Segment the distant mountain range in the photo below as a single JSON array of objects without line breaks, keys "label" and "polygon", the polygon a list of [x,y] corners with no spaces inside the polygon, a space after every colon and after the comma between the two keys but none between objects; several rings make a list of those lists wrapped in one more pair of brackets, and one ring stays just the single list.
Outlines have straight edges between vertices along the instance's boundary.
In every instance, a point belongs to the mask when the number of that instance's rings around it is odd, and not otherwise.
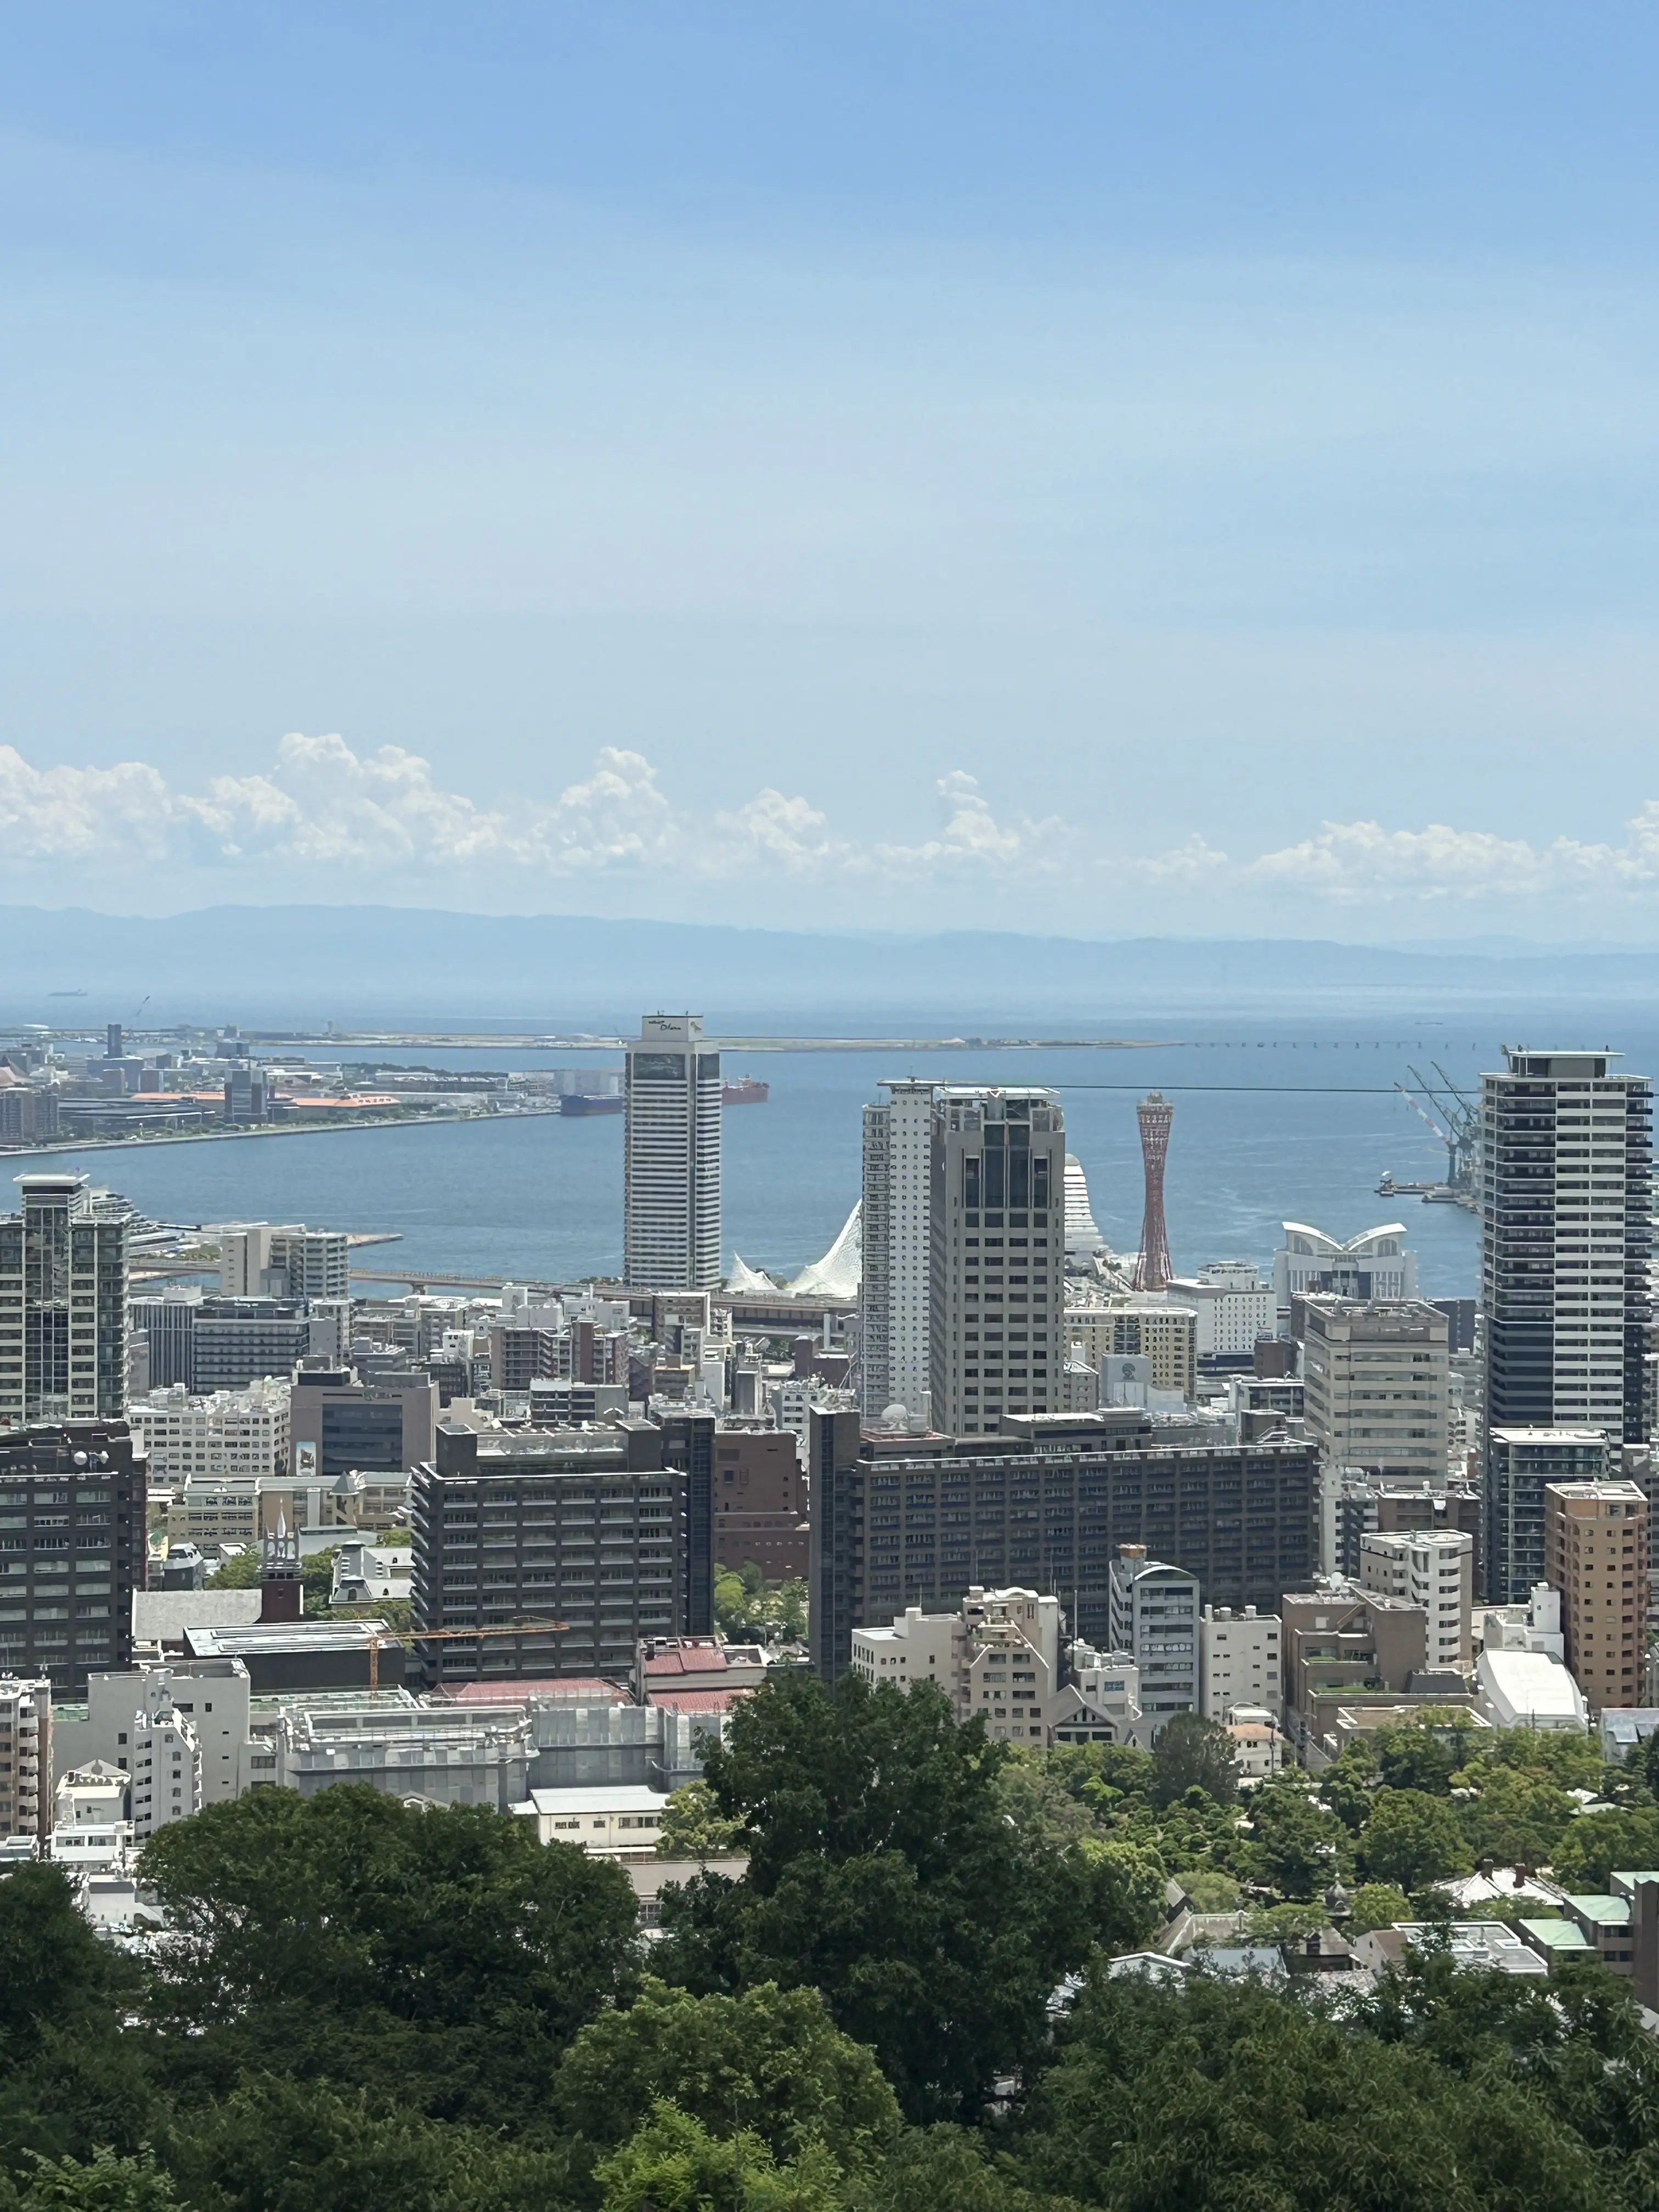
[{"label": "distant mountain range", "polygon": [[685,1006],[757,1023],[773,1012],[830,1025],[971,1025],[977,1033],[1024,1031],[1035,1018],[1075,1034],[1114,1030],[1158,1009],[1240,1012],[1307,1003],[1321,1006],[1618,1004],[1659,999],[1659,949],[1547,948],[1487,940],[1468,949],[1359,946],[1322,940],[1139,939],[1109,942],[973,932],[921,935],[787,931],[719,924],[683,925],[586,916],[501,917],[365,906],[223,907],[158,919],[119,917],[80,909],[0,908],[0,1022],[66,1025],[142,1017],[144,1026],[187,1022],[301,1026],[489,1022],[546,1029],[631,1029],[644,1008]]}]

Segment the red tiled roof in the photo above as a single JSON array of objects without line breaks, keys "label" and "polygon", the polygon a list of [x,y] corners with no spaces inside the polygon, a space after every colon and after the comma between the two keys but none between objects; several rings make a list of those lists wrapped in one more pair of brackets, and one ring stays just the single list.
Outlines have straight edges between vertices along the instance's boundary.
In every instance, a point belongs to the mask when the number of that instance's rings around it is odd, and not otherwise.
[{"label": "red tiled roof", "polygon": [[751,1689],[737,1687],[725,1690],[698,1689],[653,1691],[647,1693],[647,1702],[652,1705],[683,1713],[725,1714],[735,1704],[753,1694]]},{"label": "red tiled roof", "polygon": [[441,1694],[447,1701],[468,1705],[513,1703],[533,1698],[576,1704],[631,1704],[629,1693],[614,1682],[599,1678],[562,1677],[474,1681],[445,1686]]},{"label": "red tiled roof", "polygon": [[665,1677],[725,1672],[727,1664],[724,1650],[717,1645],[703,1644],[687,1651],[670,1651],[649,1656],[645,1661],[645,1672],[648,1677]]}]

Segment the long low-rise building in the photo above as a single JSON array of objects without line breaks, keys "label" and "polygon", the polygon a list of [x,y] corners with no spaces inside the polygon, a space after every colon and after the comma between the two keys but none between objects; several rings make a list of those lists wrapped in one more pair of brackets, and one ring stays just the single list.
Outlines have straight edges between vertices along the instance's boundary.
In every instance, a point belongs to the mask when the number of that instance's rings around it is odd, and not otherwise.
[{"label": "long low-rise building", "polygon": [[1316,1455],[1304,1444],[1158,1449],[1147,1416],[1126,1407],[1089,1415],[1007,1416],[1003,1433],[961,1441],[860,1430],[857,1413],[816,1409],[811,1418],[812,1522],[810,1627],[814,1666],[830,1680],[850,1665],[854,1630],[892,1622],[912,1607],[935,1613],[957,1607],[972,1586],[1020,1586],[1058,1594],[1074,1632],[1101,1650],[1112,1650],[1110,1565],[1121,1546],[1135,1544],[1197,1577],[1206,1601],[1276,1613],[1283,1592],[1307,1587],[1315,1571]]},{"label": "long low-rise building", "polygon": [[668,1794],[636,1784],[591,1789],[536,1790],[510,1808],[514,1814],[533,1822],[539,1842],[572,1844],[591,1853],[615,1858],[655,1856],[658,1837],[669,1802]]}]

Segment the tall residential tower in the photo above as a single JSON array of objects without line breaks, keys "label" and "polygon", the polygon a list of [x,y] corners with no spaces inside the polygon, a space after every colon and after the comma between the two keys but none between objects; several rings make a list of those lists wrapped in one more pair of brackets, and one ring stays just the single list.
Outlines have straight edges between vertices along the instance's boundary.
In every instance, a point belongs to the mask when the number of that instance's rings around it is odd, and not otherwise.
[{"label": "tall residential tower", "polygon": [[1495,1462],[1500,1433],[1511,1454],[1517,1431],[1600,1431],[1614,1446],[1644,1442],[1644,1358],[1651,1311],[1648,1277],[1651,1228],[1652,1091],[1648,1079],[1609,1072],[1616,1055],[1605,1051],[1544,1051],[1504,1047],[1505,1069],[1483,1077],[1482,1303],[1485,1315],[1487,1494],[1486,1595],[1501,1601],[1513,1595],[1518,1562],[1510,1557],[1515,1532]]},{"label": "tall residential tower", "polygon": [[919,1416],[931,1389],[930,1276],[930,1159],[934,1084],[925,1080],[882,1079],[886,1098],[863,1109],[861,1340],[861,1409],[866,1419],[876,1420],[894,1402]]},{"label": "tall residential tower", "polygon": [[626,1049],[624,1279],[632,1286],[664,1290],[712,1290],[721,1282],[721,1079],[720,1054],[702,1049],[702,1017],[659,1014],[642,1017],[640,1038]]},{"label": "tall residential tower", "polygon": [[103,1193],[94,1201],[84,1175],[40,1172],[17,1177],[22,1201],[19,1213],[0,1218],[0,1431],[31,1424],[117,1418],[125,1411],[127,1394],[127,1228],[125,1213]]},{"label": "tall residential tower", "polygon": [[930,1152],[932,1405],[934,1426],[958,1437],[995,1431],[1005,1414],[1058,1410],[1063,1347],[1064,1131],[1061,1106],[1048,1091],[942,1088],[933,1102]]}]

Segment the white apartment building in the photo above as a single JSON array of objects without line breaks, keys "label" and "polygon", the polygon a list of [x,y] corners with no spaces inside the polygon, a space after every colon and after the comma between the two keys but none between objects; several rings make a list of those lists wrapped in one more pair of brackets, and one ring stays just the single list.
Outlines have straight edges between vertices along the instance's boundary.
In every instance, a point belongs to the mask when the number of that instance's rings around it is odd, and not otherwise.
[{"label": "white apartment building", "polygon": [[51,1771],[52,1705],[50,1681],[0,1674],[0,1841],[16,1835],[39,1838],[49,1831],[52,1820],[52,1777]]},{"label": "white apartment building", "polygon": [[[203,1802],[202,1759],[191,1722],[176,1711],[167,1669],[146,1671],[140,1682],[140,1701],[126,1731],[118,1731],[118,1746],[124,1732],[129,1738],[131,1819],[135,1842],[141,1844],[163,1826],[200,1811]],[[124,1763],[118,1752],[117,1766]]]},{"label": "white apartment building", "polygon": [[1444,1485],[1449,1420],[1448,1325],[1446,1315],[1420,1301],[1354,1301],[1319,1294],[1306,1297],[1303,1366],[1306,1437],[1321,1449],[1325,1465]]},{"label": "white apartment building", "polygon": [[49,1855],[68,1874],[108,1871],[125,1865],[132,1840],[132,1826],[127,1816],[128,1776],[103,1762],[94,1762],[67,1773],[54,1790],[54,1814]]},{"label": "white apartment building", "polygon": [[1254,1264],[1245,1261],[1204,1265],[1193,1278],[1172,1278],[1168,1286],[1170,1303],[1193,1309],[1195,1314],[1195,1351],[1198,1363],[1249,1362],[1258,1338],[1276,1334],[1277,1309],[1273,1288],[1261,1280]]},{"label": "white apartment building", "polygon": [[289,1448],[290,1386],[285,1379],[260,1377],[243,1389],[193,1395],[181,1384],[154,1389],[128,1408],[129,1423],[149,1452],[151,1480],[174,1486],[193,1481],[254,1484],[287,1473]]},{"label": "white apartment building", "polygon": [[1279,1717],[1283,1710],[1283,1639],[1280,1617],[1248,1606],[1239,1612],[1206,1605],[1199,1627],[1200,1713],[1221,1723],[1230,1723],[1237,1707]]},{"label": "white apartment building", "polygon": [[[165,1666],[150,1666],[118,1673],[90,1674],[85,1720],[58,1721],[54,1730],[53,1765],[57,1773],[98,1764],[132,1775],[135,1759],[149,1753],[153,1796],[156,1743],[146,1735],[140,1717],[168,1710],[193,1732],[201,1803],[230,1802],[249,1787],[247,1762],[251,1742],[251,1692],[246,1667],[240,1658],[173,1659]],[[160,1805],[171,1817],[173,1747],[161,1746],[166,1788]]]},{"label": "white apartment building", "polygon": [[302,1224],[229,1224],[221,1231],[221,1292],[227,1296],[343,1299],[349,1297],[349,1241],[347,1232],[309,1228]]},{"label": "white apartment building", "polygon": [[882,1079],[878,1087],[889,1096],[863,1109],[860,1324],[860,1405],[866,1420],[878,1421],[890,1406],[902,1405],[908,1413],[922,1413],[931,1390],[931,1149],[934,1085],[930,1081]]},{"label": "white apartment building", "polygon": [[624,1279],[631,1286],[666,1290],[714,1290],[722,1274],[721,1188],[722,1088],[720,1054],[702,1049],[702,1024],[701,1016],[655,1014],[642,1017],[640,1038],[627,1045],[625,1078]]},{"label": "white apartment building", "polygon": [[1395,1533],[1367,1532],[1359,1537],[1361,1587],[1423,1607],[1426,1615],[1426,1664],[1430,1669],[1452,1669],[1467,1674],[1472,1664],[1473,1536],[1455,1530],[1420,1529]]},{"label": "white apartment building", "polygon": [[1110,1564],[1109,1617],[1114,1649],[1131,1654],[1139,1671],[1141,1711],[1154,1733],[1176,1712],[1198,1710],[1200,1595],[1197,1577],[1176,1566],[1151,1559],[1143,1545],[1126,1545]]},{"label": "white apartment building", "polygon": [[1060,1612],[1059,1599],[1018,1588],[993,1590],[971,1586],[957,1613],[929,1615],[913,1607],[886,1628],[855,1628],[852,1633],[851,1668],[874,1687],[887,1682],[907,1690],[919,1682],[932,1682],[951,1699],[960,1720],[981,1716],[992,1740],[1042,1745],[1050,1741],[1059,1700]]},{"label": "white apartment building", "polygon": [[1004,1413],[1058,1411],[1063,1358],[1064,1127],[1060,1103],[1047,1091],[948,1087],[935,1095],[930,1156],[932,1418],[936,1427],[955,1436],[995,1432]]},{"label": "white apartment building", "polygon": [[119,1417],[125,1410],[128,1381],[128,1284],[127,1218],[108,1192],[92,1193],[85,1175],[33,1172],[15,1177],[21,1195],[19,1212],[0,1218],[0,1429],[71,1419]]},{"label": "white apartment building", "polygon": [[1380,1225],[1344,1243],[1309,1224],[1287,1220],[1282,1225],[1285,1243],[1275,1258],[1274,1288],[1278,1333],[1289,1334],[1291,1297],[1322,1294],[1364,1301],[1414,1301],[1417,1297],[1416,1257],[1406,1249],[1406,1225],[1397,1223]]},{"label": "white apartment building", "polygon": [[1641,1356],[1650,1311],[1652,1087],[1647,1079],[1611,1073],[1612,1054],[1505,1048],[1505,1069],[1483,1077],[1483,1304],[1486,1318],[1486,1409],[1492,1426],[1595,1427],[1617,1442],[1643,1440]]},{"label": "white apartment building", "polygon": [[1070,1678],[1056,1700],[1052,1740],[1057,1744],[1100,1742],[1130,1744],[1140,1748],[1151,1748],[1153,1733],[1141,1710],[1139,1671],[1131,1653],[1101,1652],[1079,1639],[1070,1645],[1067,1656]]}]

